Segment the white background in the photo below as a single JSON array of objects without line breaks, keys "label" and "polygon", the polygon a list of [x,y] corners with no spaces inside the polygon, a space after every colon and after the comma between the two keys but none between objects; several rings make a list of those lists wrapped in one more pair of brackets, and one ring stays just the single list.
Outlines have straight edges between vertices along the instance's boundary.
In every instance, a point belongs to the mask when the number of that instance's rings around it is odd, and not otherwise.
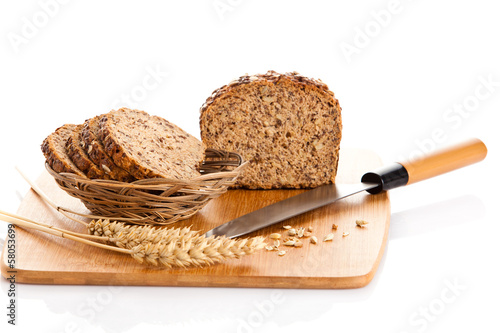
[{"label": "white background", "polygon": [[[391,332],[498,331],[500,287],[498,281],[498,256],[500,252],[498,202],[498,113],[500,105],[500,56],[498,6],[491,0],[457,1],[404,0],[348,1],[267,1],[261,0],[153,1],[3,1],[0,7],[0,141],[1,157],[0,209],[15,212],[28,188],[13,169],[17,164],[34,179],[42,172],[44,160],[39,146],[45,136],[64,123],[75,123],[125,104],[162,116],[199,137],[199,107],[214,89],[245,73],[262,73],[268,70],[293,71],[323,80],[335,93],[343,109],[344,128],[342,146],[368,148],[378,153],[386,163],[409,158],[475,135],[489,146],[489,157],[480,164],[392,192],[392,218],[388,246],[376,276],[369,286],[356,290],[301,290],[135,287],[17,285],[18,326],[7,325],[7,282],[1,279],[0,324],[1,332],[114,332],[199,331],[256,332],[337,330],[344,332],[377,331]],[[6,226],[2,223],[0,237],[5,239]],[[147,75],[156,71],[156,80]],[[125,95],[133,96],[127,103]]]}]

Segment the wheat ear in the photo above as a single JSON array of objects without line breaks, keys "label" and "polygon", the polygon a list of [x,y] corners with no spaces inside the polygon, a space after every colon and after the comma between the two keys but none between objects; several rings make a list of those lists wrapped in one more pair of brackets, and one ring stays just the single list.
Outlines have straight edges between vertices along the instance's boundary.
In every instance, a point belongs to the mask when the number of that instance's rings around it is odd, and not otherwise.
[{"label": "wheat ear", "polygon": [[232,258],[238,258],[243,255],[251,254],[265,246],[264,237],[255,237],[248,239],[231,239],[224,237],[206,237],[187,227],[181,228],[161,228],[150,226],[125,225],[121,222],[111,222],[107,220],[93,220],[89,225],[89,232],[94,235],[104,236],[118,247],[130,249],[134,251],[133,257],[140,261],[144,259],[154,265],[161,265],[169,267],[176,266],[186,267],[191,266],[201,266]]}]

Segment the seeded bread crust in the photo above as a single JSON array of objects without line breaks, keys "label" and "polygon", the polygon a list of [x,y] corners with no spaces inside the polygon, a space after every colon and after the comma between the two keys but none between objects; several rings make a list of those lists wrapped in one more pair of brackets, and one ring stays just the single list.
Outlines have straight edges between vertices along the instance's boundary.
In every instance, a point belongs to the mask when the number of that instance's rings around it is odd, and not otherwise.
[{"label": "seeded bread crust", "polygon": [[72,161],[77,167],[80,170],[85,173],[88,178],[93,179],[109,179],[109,177],[94,163],[90,160],[88,155],[83,148],[81,142],[81,132],[84,125],[77,125],[75,129],[68,139],[66,143],[66,150],[67,154]]},{"label": "seeded bread crust", "polygon": [[162,177],[162,178],[189,179],[200,176],[199,168],[204,158],[204,146],[200,141],[175,125],[160,117],[152,116],[142,111],[123,108],[116,111],[112,111],[101,118],[99,126],[99,139],[103,143],[105,151],[113,160],[115,164],[125,170],[138,179]]},{"label": "seeded bread crust", "polygon": [[67,154],[66,149],[67,141],[77,128],[77,125],[69,124],[65,124],[57,129],[47,137],[46,137],[41,146],[41,149],[50,167],[55,171],[59,173],[65,172],[69,173],[73,173],[86,178],[86,175],[75,165]]},{"label": "seeded bread crust", "polygon": [[295,72],[280,74],[270,70],[267,74],[245,75],[214,91],[200,109],[200,127],[202,140],[207,147],[237,152],[250,162],[238,180],[236,186],[253,189],[294,188],[311,188],[334,182],[337,169],[342,127],[340,106],[332,91],[321,81],[302,76]]},{"label": "seeded bread crust", "polygon": [[106,174],[111,179],[124,182],[130,182],[136,179],[129,173],[116,165],[113,161],[111,157],[106,154],[103,144],[98,138],[99,128],[99,122],[103,115],[101,115],[86,120],[81,131],[81,138],[84,148],[92,162],[100,167]]}]

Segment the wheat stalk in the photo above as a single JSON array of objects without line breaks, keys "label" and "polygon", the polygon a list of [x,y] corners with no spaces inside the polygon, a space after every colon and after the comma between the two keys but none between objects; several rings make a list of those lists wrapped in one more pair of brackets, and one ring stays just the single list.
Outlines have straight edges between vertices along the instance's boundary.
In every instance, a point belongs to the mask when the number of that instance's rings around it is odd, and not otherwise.
[{"label": "wheat stalk", "polygon": [[90,240],[78,235],[78,233],[76,233],[58,228],[48,225],[42,223],[34,222],[26,218],[14,214],[6,213],[0,210],[0,220],[9,223],[13,224],[17,226],[36,230],[40,231],[60,237],[70,239],[78,242],[119,252],[131,254],[130,250],[119,248],[112,246],[100,243]]},{"label": "wheat stalk", "polygon": [[157,232],[151,226],[127,226],[120,222],[110,222],[106,220],[91,221],[89,230],[94,229],[94,235],[99,236],[99,240],[108,240],[117,246],[106,245],[92,240],[86,239],[84,235],[30,220],[20,216],[0,211],[0,220],[22,227],[37,230],[60,237],[69,239],[92,246],[127,254],[141,263],[147,263],[155,266],[172,267],[207,266],[227,259],[236,258],[253,253],[265,246],[263,237],[255,237],[248,239],[229,239],[225,237],[211,237],[207,238],[188,228],[178,228],[162,229]]}]

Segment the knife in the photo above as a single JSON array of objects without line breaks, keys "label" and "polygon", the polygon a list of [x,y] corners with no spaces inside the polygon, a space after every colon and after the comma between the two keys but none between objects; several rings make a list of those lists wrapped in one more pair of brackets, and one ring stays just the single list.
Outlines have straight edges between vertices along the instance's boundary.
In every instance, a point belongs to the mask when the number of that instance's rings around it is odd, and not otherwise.
[{"label": "knife", "polygon": [[487,154],[487,149],[484,143],[478,139],[472,139],[433,153],[429,155],[416,159],[398,163],[394,163],[364,174],[359,184],[333,184],[323,185],[249,213],[219,226],[207,232],[206,237],[224,235],[229,238],[238,237],[334,202],[360,192],[366,191],[371,194],[375,194],[395,188],[411,184],[449,172],[483,160]]}]

